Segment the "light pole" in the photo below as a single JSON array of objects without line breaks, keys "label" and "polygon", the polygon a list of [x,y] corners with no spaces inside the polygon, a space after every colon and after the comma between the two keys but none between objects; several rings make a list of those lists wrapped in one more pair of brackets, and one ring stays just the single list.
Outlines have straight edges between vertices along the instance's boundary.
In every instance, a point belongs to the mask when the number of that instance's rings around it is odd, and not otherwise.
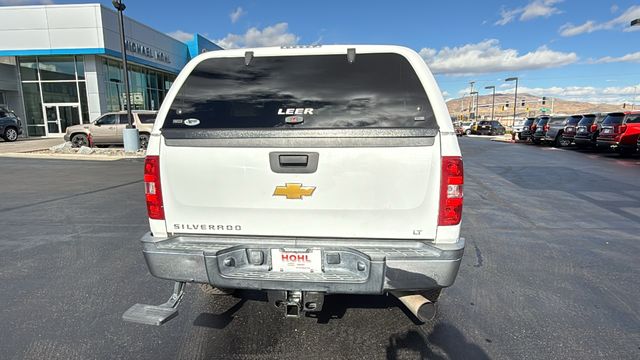
[{"label": "light pole", "polygon": [[128,74],[128,64],[126,54],[124,23],[123,11],[127,8],[121,0],[113,0],[112,3],[115,8],[118,12],[121,52],[125,86],[126,99],[125,103],[127,112],[128,124],[123,131],[123,136],[124,152],[136,152],[140,147],[138,129],[134,128],[133,123],[133,119],[131,107],[130,86]]},{"label": "light pole", "polygon": [[[470,95],[471,95],[471,101],[473,106],[474,112],[473,110],[474,120],[477,120],[478,104],[478,93],[477,91],[473,91]],[[475,96],[475,101],[474,98],[474,94]]]},{"label": "light pole", "polygon": [[517,95],[518,81],[518,77],[511,77],[506,79],[505,78],[505,82],[515,81],[515,85],[514,104],[514,109],[512,125],[512,130],[515,123],[516,114],[517,102]]},{"label": "light pole", "polygon": [[495,99],[495,86],[486,86],[485,89],[491,89],[493,90],[492,97],[492,104],[491,119],[492,121],[496,119],[494,119]]}]

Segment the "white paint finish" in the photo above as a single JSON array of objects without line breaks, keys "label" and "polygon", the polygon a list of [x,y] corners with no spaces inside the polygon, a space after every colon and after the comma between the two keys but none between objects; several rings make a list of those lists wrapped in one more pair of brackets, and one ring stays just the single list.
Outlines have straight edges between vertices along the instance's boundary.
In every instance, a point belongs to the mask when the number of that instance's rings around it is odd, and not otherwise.
[{"label": "white paint finish", "polygon": [[[70,28],[66,29],[49,29],[50,48],[54,49],[74,48],[98,48],[102,47],[102,39],[99,38],[97,28]],[[71,43],[70,39],[74,39]]]},{"label": "white paint finish", "polygon": [[[179,75],[160,109],[148,150],[149,155],[159,154],[164,202],[168,231],[173,231],[175,224],[236,225],[243,226],[241,231],[225,231],[220,233],[233,234],[283,236],[437,239],[441,243],[458,242],[460,226],[437,227],[439,196],[441,155],[461,156],[455,135],[437,136],[432,147],[360,148],[315,148],[306,150],[320,152],[318,172],[312,174],[275,174],[269,167],[268,155],[269,151],[285,151],[289,149],[243,148],[184,148],[163,146],[160,130],[176,94],[194,67],[202,60],[220,57],[244,57],[245,51],[254,51],[254,56],[297,56],[331,54],[347,54],[347,48],[356,47],[356,53],[397,53],[406,57],[416,71],[430,100],[441,131],[452,134],[453,129],[447,109],[438,86],[423,60],[413,50],[394,46],[355,46],[343,45],[304,49],[263,48],[230,50],[205,53],[192,60]],[[272,196],[275,187],[288,182],[317,187],[313,196],[300,200],[289,200]],[[179,232],[213,232],[197,230],[186,230],[181,225]],[[421,230],[419,235],[414,235],[413,230]],[[151,220],[151,225],[157,227],[157,222]]]},{"label": "white paint finish", "polygon": [[9,30],[28,30],[47,29],[47,17],[44,7],[38,6],[33,7],[4,7],[0,8],[0,31]]},{"label": "white paint finish", "polygon": [[0,50],[21,50],[44,49],[50,49],[49,35],[47,30],[39,29],[28,29],[26,30],[0,30],[0,46]]},{"label": "white paint finish", "polygon": [[69,29],[92,28],[97,28],[97,16],[100,12],[100,6],[96,4],[90,4],[88,5],[59,6],[45,7],[49,29]]},{"label": "white paint finish", "polygon": [[[294,149],[298,152],[319,152],[318,170],[312,174],[278,174],[271,171],[268,154],[272,151],[291,151],[291,149],[245,148],[195,148],[161,147],[161,169],[163,189],[172,189],[163,194],[169,232],[174,224],[189,224],[242,225],[242,231],[236,233],[252,235],[291,236],[361,237],[370,238],[434,238],[437,218],[439,159],[439,144],[423,147]],[[273,195],[275,188],[286,183],[298,183],[316,188],[312,196],[296,200]],[[179,232],[206,233],[206,231],[184,231]],[[421,235],[414,235],[414,230],[419,230]]]}]

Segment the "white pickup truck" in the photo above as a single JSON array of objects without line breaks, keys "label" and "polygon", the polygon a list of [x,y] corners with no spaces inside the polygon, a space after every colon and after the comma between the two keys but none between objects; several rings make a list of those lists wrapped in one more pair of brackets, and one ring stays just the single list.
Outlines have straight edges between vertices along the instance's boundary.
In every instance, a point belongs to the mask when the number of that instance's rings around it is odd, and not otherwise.
[{"label": "white pickup truck", "polygon": [[464,176],[461,154],[450,118],[438,86],[423,59],[413,50],[395,46],[324,46],[241,49],[207,52],[191,60],[178,76],[160,108],[148,146],[144,175],[150,230],[141,240],[148,268],[154,276],[176,282],[171,299],[161,306],[136,304],[123,315],[125,320],[149,324],[161,324],[175,316],[187,281],[223,290],[246,289],[268,291],[269,300],[290,316],[320,310],[326,294],[395,294],[421,321],[432,317],[440,290],[454,283],[464,250],[464,240],[460,236]]}]

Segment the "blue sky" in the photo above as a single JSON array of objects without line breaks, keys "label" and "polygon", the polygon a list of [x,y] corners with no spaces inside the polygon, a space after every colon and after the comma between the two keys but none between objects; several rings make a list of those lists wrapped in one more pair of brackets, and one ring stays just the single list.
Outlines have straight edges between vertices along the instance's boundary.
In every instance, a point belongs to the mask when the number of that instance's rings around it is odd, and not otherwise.
[{"label": "blue sky", "polygon": [[[629,19],[640,18],[640,2],[628,0],[579,0],[387,1],[288,1],[125,0],[127,7],[126,14],[161,31],[183,38],[197,32],[226,47],[296,44],[376,43],[404,45],[419,51],[435,73],[445,98],[456,97],[468,90],[468,81],[475,80],[477,86],[496,85],[500,92],[508,92],[512,85],[503,83],[505,77],[518,76],[524,90],[538,95],[557,96],[569,99],[614,102],[632,101],[635,85],[640,99],[640,32],[629,28]],[[49,3],[53,1],[0,0],[0,4]],[[56,3],[96,2],[92,1],[54,1]],[[99,1],[110,7],[111,1]]]}]

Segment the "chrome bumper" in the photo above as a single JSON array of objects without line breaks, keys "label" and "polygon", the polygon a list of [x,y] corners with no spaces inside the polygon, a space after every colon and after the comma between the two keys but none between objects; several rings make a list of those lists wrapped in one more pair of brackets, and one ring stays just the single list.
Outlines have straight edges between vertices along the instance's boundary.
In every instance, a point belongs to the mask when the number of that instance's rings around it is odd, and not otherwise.
[{"label": "chrome bumper", "polygon": [[[147,233],[142,239],[144,256],[151,274],[163,279],[211,284],[221,288],[272,290],[290,290],[315,291],[328,293],[381,294],[390,290],[422,290],[452,286],[458,271],[464,249],[464,239],[460,238],[458,243],[433,245],[427,242],[407,240],[284,238],[189,236],[183,235],[164,238],[154,237]],[[322,253],[322,273],[287,273],[271,271],[271,248],[300,249],[320,249]]]}]

